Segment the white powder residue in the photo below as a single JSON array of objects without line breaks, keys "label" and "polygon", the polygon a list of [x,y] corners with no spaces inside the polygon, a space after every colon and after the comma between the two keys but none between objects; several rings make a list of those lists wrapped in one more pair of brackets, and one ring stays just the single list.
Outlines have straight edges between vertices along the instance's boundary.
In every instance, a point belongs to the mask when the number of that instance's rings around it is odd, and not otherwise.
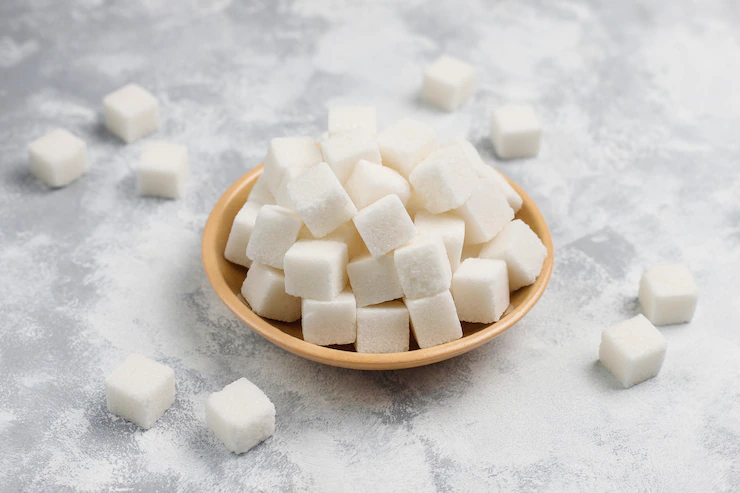
[{"label": "white powder residue", "polygon": [[22,42],[19,42],[8,36],[4,36],[0,38],[0,67],[5,68],[10,68],[20,63],[39,51],[40,47],[39,42],[33,39]]}]

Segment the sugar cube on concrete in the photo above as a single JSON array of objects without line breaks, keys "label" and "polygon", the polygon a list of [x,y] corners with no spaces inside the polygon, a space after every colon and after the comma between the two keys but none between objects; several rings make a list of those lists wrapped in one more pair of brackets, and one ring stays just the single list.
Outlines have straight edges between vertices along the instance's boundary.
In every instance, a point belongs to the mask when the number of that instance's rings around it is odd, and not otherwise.
[{"label": "sugar cube on concrete", "polygon": [[445,290],[449,290],[452,276],[450,265],[442,238],[438,235],[426,235],[420,234],[394,251],[394,259],[398,275],[405,297],[412,299],[421,298],[433,295]]},{"label": "sugar cube on concrete", "polygon": [[677,264],[665,264],[651,267],[645,270],[640,282],[639,297],[642,312],[654,325],[658,326],[688,322],[693,318],[698,299],[698,289],[691,273],[685,265]]},{"label": "sugar cube on concrete", "polygon": [[374,257],[367,253],[357,257],[347,264],[347,271],[350,284],[356,298],[357,306],[363,307],[397,299],[403,297],[403,289],[400,282],[392,253]]},{"label": "sugar cube on concrete", "polygon": [[642,314],[619,323],[603,331],[599,351],[599,358],[602,364],[614,375],[625,389],[656,376],[662,367],[667,347],[667,342],[665,338],[650,322]]},{"label": "sugar cube on concrete", "polygon": [[344,188],[327,163],[322,162],[304,171],[287,185],[288,196],[293,206],[313,236],[317,238],[324,237],[355,216],[357,210]]},{"label": "sugar cube on concrete", "polygon": [[396,194],[404,205],[408,202],[410,195],[410,187],[406,179],[393,169],[365,160],[360,160],[355,167],[354,170],[345,184],[345,189],[357,208],[361,209],[390,194]]},{"label": "sugar cube on concrete", "polygon": [[403,299],[409,312],[412,331],[420,348],[426,348],[446,343],[462,337],[462,329],[451,292],[447,290],[431,296],[417,299]]},{"label": "sugar cube on concrete", "polygon": [[321,152],[313,138],[302,136],[297,137],[288,137],[272,138],[268,146],[268,150],[264,166],[264,172],[269,190],[274,196],[277,192],[284,174],[287,169],[293,167],[310,167],[322,161]]},{"label": "sugar cube on concrete", "polygon": [[247,201],[257,203],[263,205],[274,205],[276,202],[275,198],[268,188],[264,172],[259,175],[249,195]]},{"label": "sugar cube on concrete", "polygon": [[534,283],[541,272],[544,261],[547,256],[547,249],[539,238],[526,223],[517,219],[510,223],[492,240],[483,247],[480,254],[481,258],[505,260],[507,266],[510,290],[514,291],[522,287]]},{"label": "sugar cube on concrete", "polygon": [[357,338],[355,346],[357,353],[392,353],[409,351],[410,336],[409,325],[409,313],[405,305],[399,301],[392,301],[384,303],[365,307],[357,308]]},{"label": "sugar cube on concrete", "polygon": [[509,305],[510,299],[508,276],[506,262],[499,260],[470,258],[464,261],[453,276],[451,290],[455,303],[459,319],[462,321],[480,323],[492,323],[498,321]]},{"label": "sugar cube on concrete", "polygon": [[416,166],[409,176],[409,181],[426,210],[435,214],[445,212],[461,206],[471,195],[478,184],[478,175],[460,146],[450,146],[435,151]]},{"label": "sugar cube on concrete", "polygon": [[397,195],[393,194],[382,198],[359,211],[353,219],[354,223],[370,254],[375,257],[385,254],[404,244],[417,234],[416,229],[403,204]]},{"label": "sugar cube on concrete", "polygon": [[322,142],[321,151],[325,162],[327,162],[341,183],[345,183],[360,160],[364,160],[376,163],[381,163],[380,151],[373,135],[364,130],[352,130],[333,135],[327,140]]},{"label": "sugar cube on concrete", "polygon": [[408,118],[404,118],[388,127],[378,134],[377,140],[384,165],[394,169],[407,179],[415,166],[438,148],[438,142],[434,130],[426,125]]},{"label": "sugar cube on concrete", "polygon": [[307,342],[322,346],[352,344],[356,341],[356,300],[352,292],[344,291],[331,301],[323,301],[307,299],[302,299],[302,329],[303,339]]},{"label": "sugar cube on concrete", "polygon": [[438,235],[443,241],[452,272],[455,272],[459,266],[464,242],[465,232],[465,223],[463,219],[453,214],[449,213],[434,215],[424,211],[419,211],[413,220],[419,234]]},{"label": "sugar cube on concrete", "polygon": [[105,96],[103,102],[105,123],[108,130],[127,143],[131,143],[158,130],[160,124],[159,105],[155,97],[150,93],[137,84],[129,84]]},{"label": "sugar cube on concrete", "polygon": [[453,212],[465,221],[465,244],[483,243],[489,241],[501,231],[514,217],[514,212],[508,203],[504,195],[500,190],[493,188],[487,180],[482,180],[466,202]]},{"label": "sugar cube on concrete", "polygon": [[287,186],[291,182],[304,171],[308,168],[300,167],[291,167],[286,170],[284,174],[275,196],[275,203],[280,206],[293,210],[292,203],[288,195]]},{"label": "sugar cube on concrete", "polygon": [[71,133],[63,129],[54,129],[31,143],[28,148],[29,154],[29,168],[31,173],[50,187],[63,187],[74,181],[87,172],[89,168],[86,143]]},{"label": "sugar cube on concrete", "polygon": [[476,87],[476,75],[473,66],[460,60],[443,54],[433,62],[424,72],[422,96],[427,102],[441,109],[448,111],[454,111],[473,95]]},{"label": "sugar cube on concrete", "polygon": [[495,151],[499,158],[506,159],[533,157],[537,155],[539,151],[542,130],[540,123],[532,107],[528,105],[507,105],[492,112],[490,124],[491,138]]},{"label": "sugar cube on concrete", "polygon": [[275,432],[276,412],[275,407],[262,390],[245,378],[241,378],[224,387],[221,391],[212,393],[207,400],[206,409],[206,422],[208,427],[225,446],[229,450],[237,454],[243,453],[270,437]]},{"label": "sugar cube on concrete", "polygon": [[285,287],[288,294],[303,298],[325,301],[330,301],[337,297],[344,288],[347,282],[346,268],[348,260],[348,252],[347,245],[341,242],[314,240],[300,240],[292,245],[284,257]]},{"label": "sugar cube on concrete", "polygon": [[328,119],[328,131],[329,135],[333,135],[351,130],[361,129],[375,136],[377,130],[376,125],[376,110],[374,106],[358,105],[344,105],[329,108]]},{"label": "sugar cube on concrete", "polygon": [[257,216],[262,205],[254,202],[246,202],[240,211],[236,215],[232,225],[225,249],[225,258],[231,262],[248,268],[252,262],[246,255],[247,246],[256,221]]},{"label": "sugar cube on concrete", "polygon": [[242,285],[241,293],[250,306],[253,312],[262,317],[287,322],[293,322],[301,318],[301,299],[287,294],[285,290],[285,276],[283,271],[266,265],[253,262]]},{"label": "sugar cube on concrete", "polygon": [[145,356],[138,354],[131,354],[105,381],[105,389],[108,411],[133,423],[144,429],[149,429],[175,401],[175,382],[174,373],[172,369]]},{"label": "sugar cube on concrete", "polygon": [[294,211],[275,205],[263,205],[259,211],[247,247],[246,255],[252,261],[271,266],[278,269],[282,269],[284,255],[295,242],[302,225],[300,217]]},{"label": "sugar cube on concrete", "polygon": [[137,170],[137,191],[141,195],[175,199],[181,197],[184,193],[186,183],[190,173],[189,169],[187,148],[182,145],[159,141],[148,143],[144,148]]}]

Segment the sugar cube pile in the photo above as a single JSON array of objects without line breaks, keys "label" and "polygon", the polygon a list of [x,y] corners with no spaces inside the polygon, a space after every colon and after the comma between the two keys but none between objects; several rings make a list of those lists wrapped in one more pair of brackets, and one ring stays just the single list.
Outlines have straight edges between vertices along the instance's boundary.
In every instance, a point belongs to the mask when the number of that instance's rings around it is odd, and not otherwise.
[{"label": "sugar cube pile", "polygon": [[[484,163],[474,146],[466,139],[456,139],[440,147],[435,132],[425,124],[406,118],[392,124],[376,134],[375,109],[367,106],[332,107],[329,116],[329,130],[320,144],[308,137],[281,137],[269,141],[265,167],[233,223],[224,254],[228,261],[249,268],[241,290],[244,299],[258,316],[286,322],[301,320],[303,340],[321,346],[353,345],[358,353],[383,353],[407,351],[416,344],[423,349],[461,339],[464,322],[491,324],[500,320],[510,305],[510,292],[535,282],[542,269],[548,249],[526,223],[514,217],[522,206],[522,198],[502,175]],[[452,93],[441,92],[436,96],[461,101],[460,88],[452,88]]]}]

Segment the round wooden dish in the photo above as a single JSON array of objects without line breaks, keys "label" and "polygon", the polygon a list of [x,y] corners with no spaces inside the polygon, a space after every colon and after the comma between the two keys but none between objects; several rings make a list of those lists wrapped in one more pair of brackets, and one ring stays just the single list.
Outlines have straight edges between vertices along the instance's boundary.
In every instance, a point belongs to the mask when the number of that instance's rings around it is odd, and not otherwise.
[{"label": "round wooden dish", "polygon": [[431,364],[457,356],[473,349],[492,339],[509,328],[522,318],[535,304],[543,293],[551,276],[553,265],[553,249],[551,236],[545,220],[531,198],[517,185],[509,180],[513,187],[523,198],[523,206],[516,217],[527,223],[541,239],[549,251],[541,273],[534,284],[518,290],[511,295],[511,305],[503,318],[492,325],[463,323],[463,337],[458,340],[431,348],[421,349],[417,347],[407,352],[387,354],[363,354],[355,352],[353,346],[322,347],[303,341],[300,322],[286,323],[265,319],[253,313],[240,293],[241,286],[246,275],[246,269],[228,262],[223,255],[233,219],[246,201],[247,197],[263,168],[259,166],[240,178],[224,193],[211,212],[203,233],[202,254],[206,274],[215,292],[232,312],[252,329],[273,343],[297,355],[317,362],[340,367],[367,370],[389,370],[416,367]]}]

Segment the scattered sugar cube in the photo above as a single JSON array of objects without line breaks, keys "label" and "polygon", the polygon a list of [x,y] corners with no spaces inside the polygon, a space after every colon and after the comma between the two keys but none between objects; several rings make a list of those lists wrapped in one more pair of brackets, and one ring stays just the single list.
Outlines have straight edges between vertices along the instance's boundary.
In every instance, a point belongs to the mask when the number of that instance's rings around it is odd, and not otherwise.
[{"label": "scattered sugar cube", "polygon": [[275,198],[268,188],[264,172],[262,172],[257,179],[252,189],[249,194],[247,201],[263,205],[274,205],[276,202]]},{"label": "scattered sugar cube", "polygon": [[498,321],[509,305],[510,299],[508,276],[506,264],[503,260],[478,259],[471,258],[464,261],[453,276],[451,289],[460,321],[479,323],[492,323]]},{"label": "scattered sugar cube", "polygon": [[410,299],[404,298],[404,302],[409,312],[412,330],[420,348],[426,348],[446,343],[462,337],[462,329],[451,293],[447,290],[431,296],[417,299]]},{"label": "scattered sugar cube", "polygon": [[63,187],[74,181],[87,172],[89,168],[86,143],[71,133],[63,129],[54,129],[31,143],[28,148],[29,154],[29,168],[33,175],[50,187]]},{"label": "scattered sugar cube", "polygon": [[344,291],[331,301],[322,301],[307,299],[302,299],[302,329],[303,339],[307,342],[322,346],[352,344],[356,341],[357,330],[356,325],[356,303],[354,294],[349,291]]},{"label": "scattered sugar cube", "polygon": [[474,93],[476,85],[476,77],[475,70],[472,65],[452,57],[443,55],[438,58],[425,70],[422,91],[422,97],[429,103],[441,109],[448,111],[454,111],[466,101]]},{"label": "scattered sugar cube", "polygon": [[140,195],[176,199],[183,195],[186,182],[189,176],[188,154],[186,146],[160,141],[148,143],[145,147],[137,170],[137,190]]},{"label": "scattered sugar cube", "polygon": [[478,258],[482,249],[485,244],[481,243],[482,244],[465,244],[463,247],[460,261],[463,262],[469,258]]},{"label": "scattered sugar cube", "polygon": [[159,103],[153,95],[137,84],[129,84],[103,97],[103,102],[105,123],[109,131],[127,143],[131,143],[158,130],[160,124]]},{"label": "scattered sugar cube", "polygon": [[288,294],[303,298],[325,301],[330,301],[337,297],[344,288],[347,282],[346,268],[348,260],[347,244],[340,242],[313,240],[300,240],[291,246],[284,256],[285,287]]},{"label": "scattered sugar cube", "polygon": [[274,196],[277,192],[284,174],[287,169],[293,167],[310,167],[322,161],[321,153],[315,141],[309,137],[301,136],[299,137],[284,137],[271,139],[269,145],[264,167],[264,172],[269,190]]},{"label": "scattered sugar cube", "polygon": [[539,238],[526,223],[517,219],[508,224],[497,236],[483,247],[480,254],[481,258],[505,260],[507,266],[510,290],[514,291],[522,287],[534,283],[541,272],[544,261],[547,256],[547,249]]},{"label": "scattered sugar cube", "polygon": [[360,129],[375,135],[377,130],[376,125],[376,110],[374,106],[346,105],[342,106],[336,106],[329,108],[328,119],[328,131],[329,135],[333,135],[351,130]]},{"label": "scattered sugar cube", "polygon": [[436,294],[442,291],[449,290],[452,276],[450,265],[442,238],[438,235],[424,235],[420,234],[404,245],[395,250],[394,257],[399,279],[404,292],[405,297],[411,299],[422,298]]},{"label": "scattered sugar cube", "polygon": [[465,221],[465,244],[483,243],[490,240],[500,232],[514,217],[514,212],[508,203],[504,195],[498,189],[494,189],[487,180],[482,180],[466,202],[453,212]]},{"label": "scattered sugar cube", "polygon": [[438,235],[443,241],[452,272],[455,272],[459,266],[464,243],[465,231],[465,223],[463,219],[455,215],[448,213],[436,215],[431,214],[425,211],[419,211],[413,220],[419,234]]},{"label": "scattered sugar cube", "polygon": [[247,247],[246,255],[252,261],[271,266],[278,269],[282,269],[284,255],[295,242],[302,225],[300,217],[294,211],[275,205],[265,205],[259,210]]},{"label": "scattered sugar cube", "polygon": [[229,450],[237,454],[243,453],[270,437],[275,431],[275,421],[276,412],[275,407],[262,390],[245,378],[241,378],[226,386],[222,391],[212,393],[209,397],[206,406],[206,422],[208,427],[225,446]]},{"label": "scattered sugar cube", "polygon": [[362,307],[381,303],[403,297],[403,290],[397,272],[392,252],[375,258],[367,253],[357,257],[347,264],[347,270],[349,281],[357,301],[357,306]]},{"label": "scattered sugar cube", "polygon": [[389,353],[404,352],[409,350],[410,337],[409,324],[409,313],[405,305],[399,301],[390,301],[385,303],[357,308],[357,338],[355,346],[357,353]]},{"label": "scattered sugar cube", "polygon": [[304,171],[308,168],[301,167],[293,167],[286,169],[275,196],[275,203],[280,206],[293,210],[294,209],[291,201],[288,195],[287,186],[291,182]]},{"label": "scattered sugar cube", "polygon": [[624,388],[628,388],[658,375],[663,363],[667,347],[667,340],[642,314],[632,318],[619,323],[603,331],[599,351],[599,358],[602,364],[614,375]]},{"label": "scattered sugar cube", "polygon": [[445,212],[462,206],[478,185],[478,176],[461,147],[457,146],[453,146],[436,150],[415,167],[409,176],[409,181],[415,192],[420,198],[425,209],[434,214]]},{"label": "scattered sugar cube", "polygon": [[407,178],[415,166],[438,148],[438,142],[434,130],[426,125],[408,118],[404,118],[388,127],[378,134],[377,140],[384,165],[396,170],[404,177]]},{"label": "scattered sugar cube", "polygon": [[105,388],[108,411],[133,423],[144,429],[149,429],[175,401],[175,384],[174,371],[169,367],[140,354],[131,354],[105,381]]},{"label": "scattered sugar cube", "polygon": [[260,209],[263,205],[253,202],[247,202],[237,214],[234,219],[225,249],[225,258],[231,262],[248,268],[252,262],[246,255],[246,249]]},{"label": "scattered sugar cube", "polygon": [[356,165],[361,159],[375,163],[381,163],[381,157],[379,149],[374,137],[369,132],[362,130],[352,130],[346,132],[335,134],[322,143],[321,150],[324,159],[342,184],[344,184],[352,173]]},{"label": "scattered sugar cube", "polygon": [[542,130],[539,122],[532,107],[528,105],[508,105],[493,111],[491,117],[491,139],[498,158],[507,159],[533,157],[537,155],[539,151]]},{"label": "scattered sugar cube", "polygon": [[655,325],[658,326],[688,322],[693,318],[698,299],[698,290],[691,273],[685,265],[677,264],[665,264],[651,267],[645,270],[640,282],[639,293],[639,299],[643,314]]},{"label": "scattered sugar cube", "polygon": [[366,160],[360,160],[355,167],[353,172],[345,184],[345,189],[357,208],[361,209],[386,196],[392,194],[398,195],[404,205],[408,202],[411,193],[409,184],[399,173],[392,169]]},{"label": "scattered sugar cube", "polygon": [[353,219],[354,223],[370,254],[375,257],[385,254],[404,244],[416,235],[416,229],[403,204],[398,196],[394,194],[382,198],[359,211]]},{"label": "scattered sugar cube", "polygon": [[356,208],[339,181],[327,163],[320,162],[295,178],[287,185],[288,195],[295,209],[314,237],[319,238],[323,237],[354,217],[357,212]]},{"label": "scattered sugar cube", "polygon": [[253,262],[242,285],[241,294],[249,304],[253,312],[262,317],[287,322],[293,322],[301,318],[301,299],[287,294],[285,290],[285,275],[281,270],[255,262]]}]

